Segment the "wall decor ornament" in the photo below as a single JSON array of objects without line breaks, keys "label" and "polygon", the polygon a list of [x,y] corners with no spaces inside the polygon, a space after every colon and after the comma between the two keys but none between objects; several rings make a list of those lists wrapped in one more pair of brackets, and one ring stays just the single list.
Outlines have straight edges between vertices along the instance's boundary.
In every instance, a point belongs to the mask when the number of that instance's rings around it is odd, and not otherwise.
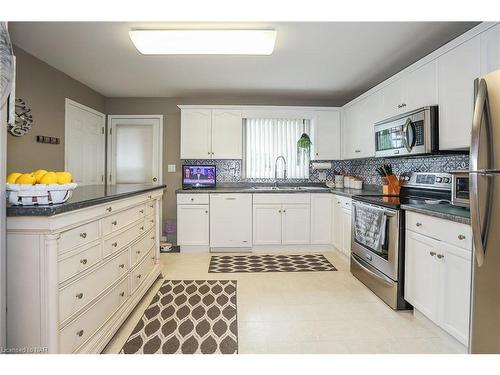
[{"label": "wall decor ornament", "polygon": [[33,117],[31,113],[31,108],[29,108],[24,100],[17,98],[15,100],[15,120],[14,124],[9,125],[9,132],[13,135],[19,137],[24,136],[31,128],[33,124]]}]

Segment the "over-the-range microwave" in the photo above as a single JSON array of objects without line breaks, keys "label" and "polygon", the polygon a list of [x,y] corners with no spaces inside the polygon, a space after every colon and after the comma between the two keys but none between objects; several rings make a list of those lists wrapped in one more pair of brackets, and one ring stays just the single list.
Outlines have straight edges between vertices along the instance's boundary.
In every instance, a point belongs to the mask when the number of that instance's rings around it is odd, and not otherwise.
[{"label": "over-the-range microwave", "polygon": [[428,106],[386,119],[375,124],[375,157],[381,157],[411,155],[428,154],[439,151],[439,144],[438,139],[439,135],[438,124],[438,106]]}]

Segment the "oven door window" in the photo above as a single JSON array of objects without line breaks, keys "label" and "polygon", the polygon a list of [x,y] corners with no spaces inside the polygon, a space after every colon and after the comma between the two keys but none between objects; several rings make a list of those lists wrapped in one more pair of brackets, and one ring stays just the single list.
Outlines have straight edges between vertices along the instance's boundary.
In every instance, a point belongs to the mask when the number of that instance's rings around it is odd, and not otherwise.
[{"label": "oven door window", "polygon": [[364,206],[353,205],[354,225],[354,239],[356,243],[378,256],[388,261],[389,243],[389,221],[385,215],[380,210]]},{"label": "oven door window", "polygon": [[456,190],[455,194],[456,198],[461,199],[468,200],[469,198],[469,178],[467,177],[464,178],[458,177],[456,179]]},{"label": "oven door window", "polygon": [[377,131],[375,135],[376,145],[376,151],[384,151],[389,150],[400,149],[404,147],[403,136],[404,138],[403,125],[394,127]]}]

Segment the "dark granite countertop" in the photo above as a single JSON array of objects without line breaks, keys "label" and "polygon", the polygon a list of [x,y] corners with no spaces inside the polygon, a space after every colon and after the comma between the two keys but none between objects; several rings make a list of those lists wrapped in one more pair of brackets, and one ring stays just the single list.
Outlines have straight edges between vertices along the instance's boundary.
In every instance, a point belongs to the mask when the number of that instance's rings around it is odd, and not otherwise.
[{"label": "dark granite countertop", "polygon": [[74,191],[71,198],[65,203],[54,205],[35,205],[31,206],[11,205],[7,205],[7,216],[51,216],[70,211],[101,204],[154,190],[165,189],[167,185],[139,184],[117,184],[115,185],[94,185],[78,186]]},{"label": "dark granite countertop", "polygon": [[470,210],[464,207],[454,206],[450,204],[405,204],[400,207],[405,210],[424,214],[460,223],[466,224],[470,224]]}]

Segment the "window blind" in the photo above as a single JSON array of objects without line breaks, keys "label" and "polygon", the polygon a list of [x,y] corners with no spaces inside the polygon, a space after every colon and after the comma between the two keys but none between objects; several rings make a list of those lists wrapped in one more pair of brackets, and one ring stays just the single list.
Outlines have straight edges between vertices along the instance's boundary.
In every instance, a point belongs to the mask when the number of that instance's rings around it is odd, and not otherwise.
[{"label": "window blind", "polygon": [[[287,164],[287,168],[288,178],[305,179],[309,178],[309,160],[298,160],[297,153],[297,142],[304,131],[310,135],[310,121],[301,119],[277,119],[255,118],[248,118],[246,121],[246,149],[245,153],[246,173],[246,178],[275,178],[274,167],[276,158],[281,155],[285,157]],[[278,161],[278,165],[279,177],[282,178],[282,161]]]}]

